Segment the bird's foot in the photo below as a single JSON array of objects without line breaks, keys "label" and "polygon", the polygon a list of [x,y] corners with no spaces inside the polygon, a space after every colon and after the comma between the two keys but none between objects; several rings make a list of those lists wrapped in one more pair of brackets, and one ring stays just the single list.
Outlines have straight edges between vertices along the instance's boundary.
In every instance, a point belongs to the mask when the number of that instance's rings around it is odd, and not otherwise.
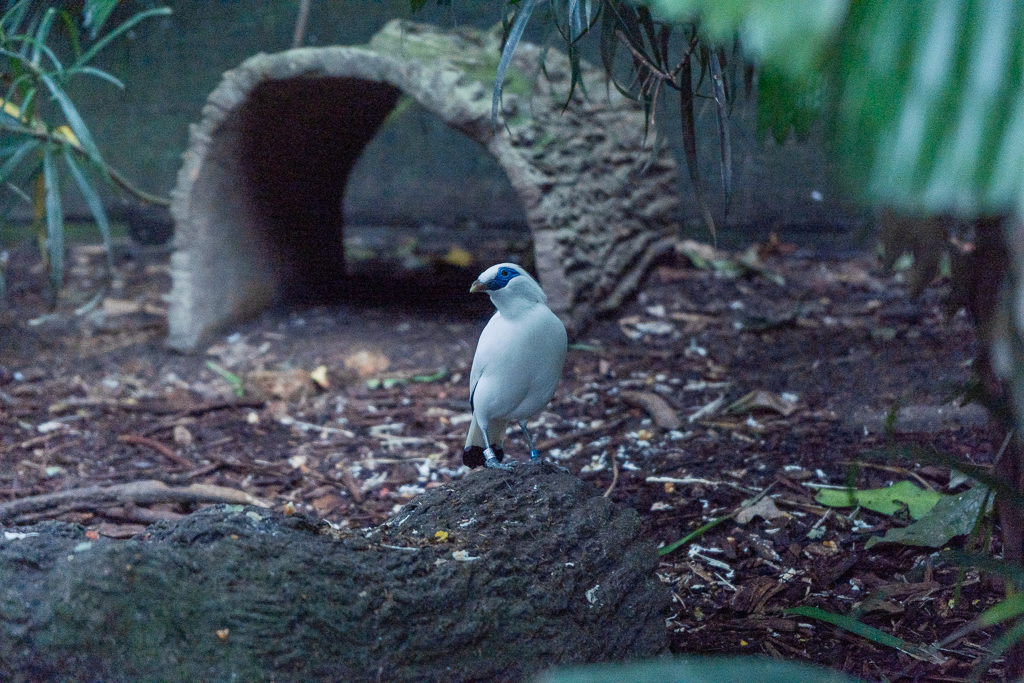
[{"label": "bird's foot", "polygon": [[499,469],[508,471],[514,468],[514,462],[506,463],[502,463],[496,455],[495,449],[491,448],[488,448],[484,450],[485,461],[484,466],[491,469]]},{"label": "bird's foot", "polygon": [[505,470],[506,471],[511,471],[514,467],[514,461],[509,463],[501,463],[495,458],[491,457],[486,459],[484,464],[485,468]]}]

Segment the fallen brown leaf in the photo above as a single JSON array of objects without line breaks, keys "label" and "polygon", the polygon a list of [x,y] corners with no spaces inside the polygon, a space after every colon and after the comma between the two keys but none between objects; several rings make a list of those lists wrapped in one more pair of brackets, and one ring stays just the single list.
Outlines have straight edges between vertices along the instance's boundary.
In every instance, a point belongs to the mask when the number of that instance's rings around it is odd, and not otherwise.
[{"label": "fallen brown leaf", "polygon": [[650,392],[628,391],[621,391],[620,396],[625,403],[645,409],[658,427],[667,430],[678,430],[682,424],[677,412],[663,398]]}]

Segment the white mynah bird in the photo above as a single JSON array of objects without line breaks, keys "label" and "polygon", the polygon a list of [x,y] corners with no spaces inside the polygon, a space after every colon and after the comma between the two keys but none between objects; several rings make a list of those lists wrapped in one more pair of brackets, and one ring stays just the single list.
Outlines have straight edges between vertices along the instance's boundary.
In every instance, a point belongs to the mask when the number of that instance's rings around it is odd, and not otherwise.
[{"label": "white mynah bird", "polygon": [[531,461],[540,457],[527,428],[527,420],[539,413],[551,399],[559,382],[567,350],[567,333],[561,321],[546,305],[547,297],[537,282],[519,266],[511,263],[502,263],[485,270],[470,287],[470,292],[487,292],[497,310],[480,335],[470,374],[470,398],[472,418],[463,456],[464,464],[470,467],[486,466],[490,468],[509,469],[510,464],[500,464],[504,457],[502,447],[508,423],[518,423],[530,448]]}]

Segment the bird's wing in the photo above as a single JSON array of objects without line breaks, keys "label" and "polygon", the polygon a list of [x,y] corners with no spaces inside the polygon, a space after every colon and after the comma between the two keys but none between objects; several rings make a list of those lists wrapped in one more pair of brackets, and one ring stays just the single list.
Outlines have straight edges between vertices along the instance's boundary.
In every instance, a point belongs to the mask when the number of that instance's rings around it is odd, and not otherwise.
[{"label": "bird's wing", "polygon": [[499,313],[495,313],[489,321],[480,335],[471,368],[470,377],[470,400],[472,405],[475,391],[480,378],[487,367],[500,352],[502,343],[502,334],[506,327]]},{"label": "bird's wing", "polygon": [[545,306],[538,304],[535,310],[513,319],[495,316],[481,335],[471,375],[473,411],[481,422],[487,423],[496,418],[516,421],[531,417],[541,410],[550,399],[560,378],[566,349],[566,338],[564,326]]},{"label": "bird's wing", "polygon": [[545,307],[529,322],[529,344],[525,354],[523,366],[527,373],[528,384],[517,407],[508,416],[513,420],[528,419],[542,410],[551,399],[561,378],[567,347],[567,337],[564,326],[558,318]]}]

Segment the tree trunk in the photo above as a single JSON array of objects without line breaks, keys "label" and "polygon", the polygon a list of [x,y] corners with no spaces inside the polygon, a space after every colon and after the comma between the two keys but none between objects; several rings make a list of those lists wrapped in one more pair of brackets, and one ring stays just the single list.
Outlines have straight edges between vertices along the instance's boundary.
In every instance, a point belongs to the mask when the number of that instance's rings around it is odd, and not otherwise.
[{"label": "tree trunk", "polygon": [[7,681],[380,681],[516,681],[555,664],[649,657],[665,650],[668,594],[654,575],[658,560],[653,543],[639,539],[640,516],[605,499],[593,487],[548,465],[528,465],[509,473],[484,470],[416,498],[386,524],[372,530],[339,531],[306,516],[287,516],[256,507],[220,506],[204,509],[174,523],[157,524],[132,540],[87,539],[81,526],[52,522],[0,531],[0,680]]}]

